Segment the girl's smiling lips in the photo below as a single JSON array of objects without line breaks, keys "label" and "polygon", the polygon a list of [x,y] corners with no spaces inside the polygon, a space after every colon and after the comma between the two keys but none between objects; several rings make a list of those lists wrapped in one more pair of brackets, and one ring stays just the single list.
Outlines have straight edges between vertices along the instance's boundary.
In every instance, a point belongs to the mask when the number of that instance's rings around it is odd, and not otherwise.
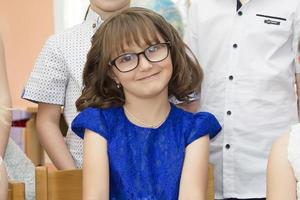
[{"label": "girl's smiling lips", "polygon": [[157,72],[155,73],[154,73],[150,75],[145,76],[141,78],[137,79],[139,81],[151,79],[153,77],[159,74],[161,72]]}]

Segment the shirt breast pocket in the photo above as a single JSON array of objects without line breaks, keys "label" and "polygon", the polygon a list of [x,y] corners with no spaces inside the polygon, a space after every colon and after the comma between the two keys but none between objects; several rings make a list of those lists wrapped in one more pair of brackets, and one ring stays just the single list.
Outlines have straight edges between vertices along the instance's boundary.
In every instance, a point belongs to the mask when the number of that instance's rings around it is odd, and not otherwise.
[{"label": "shirt breast pocket", "polygon": [[272,39],[270,40],[277,39],[275,40],[285,39],[291,35],[292,31],[292,21],[289,16],[286,16],[282,14],[273,14],[257,13],[252,17],[251,18],[251,26],[252,26],[249,31],[250,35],[256,38],[258,37],[265,40]]}]

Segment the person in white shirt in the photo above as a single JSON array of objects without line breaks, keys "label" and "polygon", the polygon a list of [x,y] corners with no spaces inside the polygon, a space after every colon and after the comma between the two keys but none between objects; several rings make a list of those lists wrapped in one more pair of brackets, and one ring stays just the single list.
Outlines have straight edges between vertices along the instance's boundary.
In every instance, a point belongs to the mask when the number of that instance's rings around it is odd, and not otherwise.
[{"label": "person in white shirt", "polygon": [[101,22],[116,12],[128,8],[130,4],[130,0],[90,0],[90,10],[86,19],[83,23],[75,26],[60,33],[54,35],[49,38],[42,50],[22,94],[22,98],[38,103],[37,124],[37,129],[40,141],[54,164],[59,169],[70,169],[82,166],[83,144],[82,140],[69,129],[66,138],[66,143],[60,130],[59,125],[61,113],[61,107],[64,106],[64,117],[69,125],[77,113],[75,105],[75,102],[81,94],[82,84],[82,73],[86,59],[87,54],[91,44],[91,39],[96,29],[100,26]]},{"label": "person in white shirt", "polygon": [[211,112],[215,114],[223,126],[222,133],[211,143],[210,162],[214,164],[215,170],[215,199],[228,199],[232,198],[245,199],[266,198],[266,172],[268,155],[274,139],[288,130],[291,125],[298,122],[297,101],[297,96],[300,92],[295,92],[295,84],[300,89],[300,66],[294,61],[297,54],[297,43],[300,32],[300,0],[261,0],[257,1],[251,0],[240,2],[236,0],[225,1],[211,0],[192,0],[190,5],[188,28],[186,32],[186,41],[197,57],[204,70],[204,80],[201,93],[199,110]]}]

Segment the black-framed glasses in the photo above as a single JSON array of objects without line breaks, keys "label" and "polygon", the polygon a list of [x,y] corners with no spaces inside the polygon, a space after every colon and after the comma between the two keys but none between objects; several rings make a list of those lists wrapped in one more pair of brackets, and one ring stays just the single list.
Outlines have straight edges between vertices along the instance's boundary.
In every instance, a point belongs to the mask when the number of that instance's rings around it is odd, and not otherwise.
[{"label": "black-framed glasses", "polygon": [[124,73],[127,72],[134,70],[138,65],[139,64],[140,54],[143,54],[144,56],[148,61],[153,63],[162,61],[168,57],[169,53],[170,42],[163,42],[165,43],[160,43],[152,45],[148,47],[143,51],[138,53],[128,53],[122,54],[111,61],[109,63],[110,66],[115,66],[119,71]]}]

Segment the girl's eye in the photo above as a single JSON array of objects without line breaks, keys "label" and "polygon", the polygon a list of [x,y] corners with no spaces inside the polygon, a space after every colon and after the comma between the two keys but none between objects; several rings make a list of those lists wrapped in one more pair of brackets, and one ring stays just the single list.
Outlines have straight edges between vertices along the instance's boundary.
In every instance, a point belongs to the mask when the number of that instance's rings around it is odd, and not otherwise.
[{"label": "girl's eye", "polygon": [[134,55],[132,54],[126,54],[122,56],[118,59],[119,64],[120,63],[124,63],[132,61],[134,59]]},{"label": "girl's eye", "polygon": [[147,50],[148,53],[153,53],[159,51],[161,47],[159,46],[161,45],[152,45],[154,46],[150,46]]}]

